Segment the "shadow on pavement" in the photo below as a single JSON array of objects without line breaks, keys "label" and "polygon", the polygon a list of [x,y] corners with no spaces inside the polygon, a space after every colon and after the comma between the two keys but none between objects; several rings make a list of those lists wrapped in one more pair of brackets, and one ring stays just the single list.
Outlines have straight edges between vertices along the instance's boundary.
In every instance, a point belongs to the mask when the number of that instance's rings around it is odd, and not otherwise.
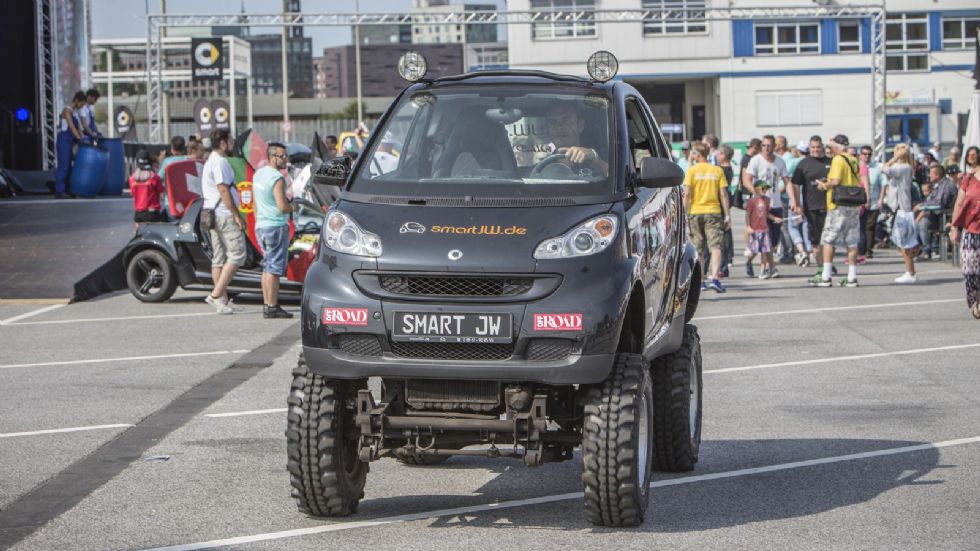
[{"label": "shadow on pavement", "polygon": [[[653,532],[684,532],[738,526],[752,523],[808,516],[869,501],[893,489],[908,486],[943,484],[943,480],[922,480],[936,468],[941,468],[937,448],[711,480],[697,481],[652,488],[646,522],[638,530]],[[464,458],[454,458],[442,466],[423,468],[441,471],[448,477],[461,467],[491,469],[497,476],[468,496],[438,495],[417,495],[365,500],[352,520],[364,520],[397,510],[399,514],[408,514],[582,491],[579,454],[571,462],[530,469],[515,461]],[[731,471],[919,445],[923,442],[850,439],[786,439],[768,440],[710,441],[703,444],[701,462],[694,472],[676,475],[654,472],[654,482]],[[447,515],[431,521],[431,527],[456,528],[476,527],[611,531],[632,530],[599,528],[586,522],[580,498],[542,504],[471,513],[461,516]]]}]

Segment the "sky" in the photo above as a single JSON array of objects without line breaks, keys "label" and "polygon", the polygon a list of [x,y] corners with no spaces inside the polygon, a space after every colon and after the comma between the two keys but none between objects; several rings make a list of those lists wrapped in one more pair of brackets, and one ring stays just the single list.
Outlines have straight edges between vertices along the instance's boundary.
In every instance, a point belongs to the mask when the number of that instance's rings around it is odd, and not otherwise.
[{"label": "sky", "polygon": [[[146,38],[146,9],[151,13],[160,13],[160,0],[89,0],[91,4],[91,21],[93,38]],[[243,5],[247,13],[266,14],[280,12],[282,4],[281,0],[166,0],[166,11],[171,14],[228,13],[239,13]],[[312,38],[315,56],[324,48],[352,43],[350,28],[338,27],[310,27],[305,30],[305,35]],[[355,12],[355,0],[302,0],[302,11],[306,13]],[[364,12],[393,13],[412,11],[412,0],[360,0],[360,10]],[[281,28],[268,28],[252,27],[252,34],[279,33]],[[501,6],[505,4],[503,0],[481,0],[481,3],[497,2]],[[462,2],[451,0],[454,5]]]}]

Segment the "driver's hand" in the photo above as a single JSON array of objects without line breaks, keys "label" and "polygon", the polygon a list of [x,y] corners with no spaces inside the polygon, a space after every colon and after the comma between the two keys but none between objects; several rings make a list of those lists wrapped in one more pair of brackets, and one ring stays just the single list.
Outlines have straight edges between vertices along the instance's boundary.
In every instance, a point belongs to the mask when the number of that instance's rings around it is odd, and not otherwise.
[{"label": "driver's hand", "polygon": [[566,159],[575,164],[580,164],[584,162],[596,160],[597,155],[594,149],[578,146],[574,146],[570,147],[557,149],[559,153],[564,153]]}]

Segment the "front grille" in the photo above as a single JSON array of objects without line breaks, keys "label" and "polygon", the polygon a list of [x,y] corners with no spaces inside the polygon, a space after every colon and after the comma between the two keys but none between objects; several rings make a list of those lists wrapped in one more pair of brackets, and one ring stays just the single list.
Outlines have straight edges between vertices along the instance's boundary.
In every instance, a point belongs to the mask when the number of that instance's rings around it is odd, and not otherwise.
[{"label": "front grille", "polygon": [[498,383],[482,381],[428,380],[409,380],[406,385],[406,402],[413,407],[420,409],[432,409],[446,411],[488,411],[500,404],[500,388]]},{"label": "front grille", "polygon": [[516,296],[529,292],[533,285],[533,278],[488,277],[478,276],[474,277],[460,276],[455,277],[435,276],[380,275],[379,281],[382,288],[387,292],[406,295],[449,296],[463,297]]},{"label": "front grille", "polygon": [[348,354],[360,356],[382,356],[382,351],[381,344],[376,336],[364,334],[341,334],[338,338],[341,349]]},{"label": "front grille", "polygon": [[504,360],[510,358],[513,353],[513,343],[442,343],[420,342],[405,342],[393,341],[390,343],[392,352],[397,356],[409,358],[417,358],[447,360]]},{"label": "front grille", "polygon": [[567,339],[532,339],[528,345],[525,354],[525,358],[530,361],[551,361],[564,360],[577,350],[576,346],[574,341]]}]

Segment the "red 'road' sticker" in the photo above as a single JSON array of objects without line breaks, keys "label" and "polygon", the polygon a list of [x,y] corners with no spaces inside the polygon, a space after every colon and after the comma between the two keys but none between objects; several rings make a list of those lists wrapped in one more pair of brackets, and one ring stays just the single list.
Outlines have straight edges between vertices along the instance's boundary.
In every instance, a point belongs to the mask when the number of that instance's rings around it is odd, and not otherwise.
[{"label": "red 'road' sticker", "polygon": [[533,319],[533,329],[536,331],[582,331],[583,327],[583,315],[580,313],[552,313],[550,314],[534,314]]},{"label": "red 'road' sticker", "polygon": [[323,325],[368,326],[368,308],[343,308],[325,307],[323,310]]}]

